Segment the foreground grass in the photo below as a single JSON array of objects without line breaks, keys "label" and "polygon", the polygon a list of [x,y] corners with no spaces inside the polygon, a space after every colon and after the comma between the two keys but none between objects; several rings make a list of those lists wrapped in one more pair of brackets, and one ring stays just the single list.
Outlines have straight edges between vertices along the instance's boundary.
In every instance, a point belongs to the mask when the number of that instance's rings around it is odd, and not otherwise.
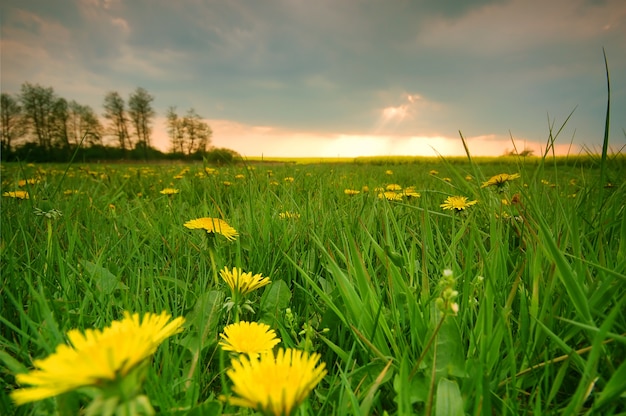
[{"label": "foreground grass", "polygon": [[[2,286],[0,290],[0,359],[3,363],[0,396],[1,414],[76,414],[89,403],[85,395],[74,393],[15,408],[8,395],[16,386],[13,375],[30,369],[32,360],[51,354],[71,328],[102,328],[126,312],[167,312],[187,318],[185,330],[160,346],[149,369],[144,390],[158,414],[253,414],[222,402],[217,398],[229,388],[217,335],[234,319],[233,311],[223,308],[229,294],[226,285],[214,277],[217,269],[235,266],[270,277],[272,283],[251,295],[251,309],[242,309],[241,319],[268,323],[282,339],[281,346],[319,352],[329,372],[300,409],[300,414],[614,414],[626,411],[626,304],[626,168],[621,157],[608,160],[607,179],[602,184],[594,157],[582,161],[535,158],[468,162],[459,160],[427,160],[417,163],[391,162],[253,165],[223,168],[167,166],[41,166],[2,166],[2,192],[28,190],[31,199],[3,197],[1,217]],[[204,216],[224,219],[241,234],[234,243],[218,238],[214,248],[204,233],[183,228],[185,221]],[[380,198],[378,188],[392,184],[412,188],[420,197]],[[440,208],[446,197],[460,195],[479,202],[458,212]],[[519,173],[521,177],[499,187],[480,187],[492,174]],[[161,195],[163,188],[176,188],[177,194]],[[353,196],[345,195],[345,188],[361,191]],[[18,180],[35,179],[21,187]]]}]

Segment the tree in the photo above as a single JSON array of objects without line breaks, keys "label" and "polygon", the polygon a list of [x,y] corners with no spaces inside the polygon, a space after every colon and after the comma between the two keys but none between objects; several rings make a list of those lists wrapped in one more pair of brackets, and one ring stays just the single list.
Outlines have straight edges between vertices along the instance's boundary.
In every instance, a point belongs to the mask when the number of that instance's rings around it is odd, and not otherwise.
[{"label": "tree", "polygon": [[110,92],[106,94],[104,101],[104,117],[109,120],[110,123],[109,132],[115,136],[119,144],[120,149],[124,151],[131,148],[130,137],[128,131],[128,120],[126,112],[125,103],[122,97],[116,92]]},{"label": "tree", "polygon": [[138,87],[132,95],[129,98],[128,104],[129,108],[129,114],[134,127],[137,140],[136,146],[145,150],[149,147],[151,147],[151,128],[150,124],[156,113],[152,108],[151,103],[154,99],[145,89]]},{"label": "tree", "polygon": [[16,141],[25,134],[25,126],[22,115],[22,109],[17,99],[6,93],[2,93],[0,100],[0,117],[1,139],[1,148],[2,152],[11,152],[12,148]]},{"label": "tree", "polygon": [[89,106],[80,104],[73,100],[68,104],[68,137],[71,144],[78,145],[85,136],[85,143],[87,146],[100,145],[102,141],[103,128],[93,109]]},{"label": "tree", "polygon": [[176,112],[176,107],[172,106],[168,108],[166,115],[167,121],[167,129],[171,144],[171,148],[173,153],[184,153],[184,133],[183,120],[179,118],[178,114]]},{"label": "tree", "polygon": [[198,152],[205,153],[209,145],[212,134],[212,130],[208,124],[202,120],[201,116],[196,113],[195,109],[192,108],[188,110],[185,116],[181,119],[176,112],[176,107],[169,107],[167,114],[167,125],[173,152],[187,155],[191,155]]},{"label": "tree", "polygon": [[21,85],[21,92],[20,99],[24,116],[30,123],[31,132],[35,137],[40,147],[44,149],[49,149],[52,143],[53,129],[53,110],[57,99],[52,88],[45,88],[38,85],[34,85],[26,83]]},{"label": "tree", "polygon": [[50,126],[50,144],[65,148],[69,148],[70,146],[68,131],[69,109],[67,101],[63,98],[56,98],[53,102],[49,118]]},{"label": "tree", "polygon": [[212,131],[209,125],[196,113],[195,109],[190,108],[183,120],[185,136],[186,153],[190,155],[197,152],[206,152],[208,146],[212,135]]}]

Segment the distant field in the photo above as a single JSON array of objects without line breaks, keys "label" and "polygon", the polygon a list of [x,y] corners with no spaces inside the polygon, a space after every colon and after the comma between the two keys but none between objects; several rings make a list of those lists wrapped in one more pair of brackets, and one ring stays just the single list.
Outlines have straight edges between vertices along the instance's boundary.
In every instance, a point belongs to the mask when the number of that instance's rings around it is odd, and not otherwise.
[{"label": "distant field", "polygon": [[[443,158],[403,157],[341,159],[323,158],[253,158],[233,167],[195,164],[83,164],[65,165],[2,164],[0,327],[0,415],[81,414],[103,403],[122,414],[130,406],[150,405],[158,415],[256,415],[224,397],[237,394],[230,371],[242,359],[223,345],[227,326],[244,322],[267,325],[281,341],[273,349],[292,348],[325,364],[326,375],[312,383],[293,402],[296,415],[428,415],[623,414],[626,408],[626,164],[623,156],[610,156],[604,165],[598,155],[560,158]],[[50,366],[48,375],[54,388],[18,407],[10,394],[38,382],[32,378],[19,383],[15,375],[32,371],[38,360],[54,355],[58,345],[68,343],[68,330],[102,329],[122,319],[125,313],[166,313],[186,319],[181,331],[158,341],[150,355],[127,374],[123,368],[148,341],[132,345],[133,335],[119,337],[107,351],[103,343],[76,346],[78,358],[65,367]],[[251,379],[253,396],[288,397],[277,386],[285,367]],[[219,273],[235,267],[270,279],[271,283],[247,292]],[[64,384],[95,372],[99,368],[114,367],[112,379],[101,375],[79,387]],[[292,391],[311,376],[311,369],[291,366],[297,376],[288,382]],[[260,348],[265,344],[249,330],[239,335],[244,348]],[[190,219],[211,219],[209,230],[188,228]]]}]

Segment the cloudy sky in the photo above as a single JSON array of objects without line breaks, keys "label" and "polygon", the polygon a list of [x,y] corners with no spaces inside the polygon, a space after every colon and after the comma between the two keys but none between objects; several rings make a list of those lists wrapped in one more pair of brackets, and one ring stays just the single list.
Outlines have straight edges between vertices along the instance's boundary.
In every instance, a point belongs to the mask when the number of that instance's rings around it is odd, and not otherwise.
[{"label": "cloudy sky", "polygon": [[573,110],[573,114],[556,141],[558,151],[574,153],[601,149],[606,109],[606,82],[602,47],[606,49],[611,77],[611,142],[615,151],[626,144],[626,2],[622,0],[266,0],[3,0],[1,7],[1,90],[16,95],[24,81],[53,88],[58,95],[90,106],[101,115],[105,93],[116,90],[125,98],[138,86],[155,96],[154,142],[167,150],[164,116],[168,106],[176,106],[181,115],[192,106],[212,126],[214,146],[231,148],[247,156],[280,156],[457,155],[463,152],[459,131],[466,137],[473,155],[499,155],[515,146],[540,152],[545,146],[551,124],[556,131]]}]

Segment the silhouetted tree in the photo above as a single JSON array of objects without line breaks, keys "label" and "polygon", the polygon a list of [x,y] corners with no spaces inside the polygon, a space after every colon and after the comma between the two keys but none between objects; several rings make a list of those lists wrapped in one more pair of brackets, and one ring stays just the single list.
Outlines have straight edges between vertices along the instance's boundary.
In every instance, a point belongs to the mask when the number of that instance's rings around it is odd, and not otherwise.
[{"label": "silhouetted tree", "polygon": [[98,145],[102,143],[103,128],[93,109],[89,106],[80,104],[75,101],[71,101],[68,106],[69,113],[68,126],[68,137],[71,144],[79,145],[84,136],[85,138],[84,145],[89,146]]},{"label": "silhouetted tree", "polygon": [[202,120],[202,119],[192,107],[187,113],[183,120],[185,139],[186,151],[188,155],[199,152],[202,153],[206,152],[207,148],[210,143],[210,139],[212,135],[212,130],[208,124]]},{"label": "silhouetted tree", "polygon": [[26,128],[22,115],[22,110],[17,99],[6,93],[2,93],[0,100],[0,118],[1,140],[1,149],[2,153],[7,152],[11,152],[12,148],[16,143],[15,142],[25,135],[25,126]]},{"label": "silhouetted tree", "polygon": [[33,85],[29,83],[24,83],[21,87],[20,101],[22,105],[22,110],[25,117],[29,122],[29,129],[36,139],[39,146],[44,149],[49,149],[52,143],[53,129],[53,113],[55,105],[57,99],[52,88],[45,88],[39,85]]},{"label": "silhouetted tree", "polygon": [[151,124],[152,120],[156,114],[151,105],[154,98],[144,89],[139,86],[129,98],[128,104],[129,108],[129,114],[134,127],[137,140],[136,146],[145,150],[151,146]]},{"label": "silhouetted tree", "polygon": [[106,94],[104,101],[104,117],[110,122],[109,133],[116,137],[120,148],[123,152],[127,149],[131,149],[132,145],[128,130],[128,119],[123,98],[116,92],[113,91]]},{"label": "silhouetted tree", "polygon": [[167,120],[168,132],[171,142],[173,152],[187,155],[191,155],[195,153],[205,153],[209,145],[212,134],[212,130],[208,124],[202,120],[201,116],[192,108],[187,111],[185,117],[181,118],[177,115],[175,107],[169,107],[167,114]]},{"label": "silhouetted tree", "polygon": [[171,149],[173,153],[177,153],[184,154],[184,149],[183,145],[184,141],[184,133],[183,120],[179,118],[178,114],[176,112],[176,107],[170,106],[167,111],[166,115],[167,121],[167,129],[170,140],[171,145]]}]

